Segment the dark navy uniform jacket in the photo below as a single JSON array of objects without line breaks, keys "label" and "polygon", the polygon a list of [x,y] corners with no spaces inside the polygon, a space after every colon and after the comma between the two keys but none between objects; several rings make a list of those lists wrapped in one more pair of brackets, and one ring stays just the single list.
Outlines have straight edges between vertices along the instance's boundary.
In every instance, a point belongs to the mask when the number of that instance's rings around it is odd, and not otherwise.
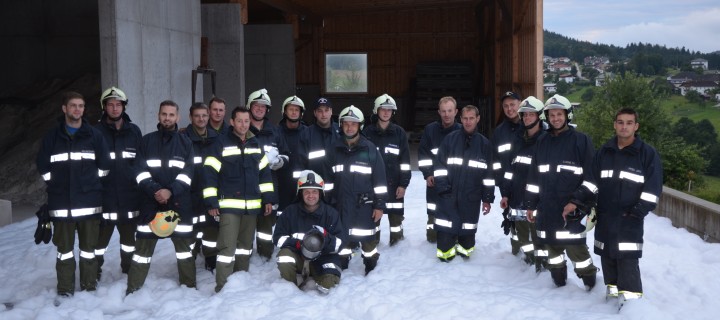
[{"label": "dark navy uniform jacket", "polygon": [[540,130],[534,136],[523,138],[523,143],[520,145],[514,158],[505,172],[501,184],[501,193],[503,197],[508,197],[508,204],[511,209],[524,209],[524,199],[526,184],[530,169],[532,169],[534,164],[533,158],[535,154],[538,140],[542,137],[547,134],[546,131]]},{"label": "dark navy uniform jacket", "polygon": [[207,213],[203,198],[203,191],[205,184],[203,170],[203,164],[206,158],[212,150],[212,146],[218,136],[217,131],[207,128],[205,137],[199,136],[193,127],[190,123],[182,132],[192,141],[194,156],[193,160],[194,166],[194,172],[193,181],[191,186],[192,208],[196,218],[196,224],[203,225],[208,223],[218,225],[217,221]]},{"label": "dark navy uniform jacket", "polygon": [[293,129],[287,128],[287,119],[282,119],[279,125],[281,135],[283,136],[287,144],[288,148],[289,163],[285,165],[277,171],[278,179],[279,184],[282,186],[279,191],[279,212],[282,210],[295,200],[296,194],[297,177],[293,175],[297,163],[301,163],[301,142],[300,137],[303,131],[304,131],[308,128],[304,123],[300,122],[298,128]]}]

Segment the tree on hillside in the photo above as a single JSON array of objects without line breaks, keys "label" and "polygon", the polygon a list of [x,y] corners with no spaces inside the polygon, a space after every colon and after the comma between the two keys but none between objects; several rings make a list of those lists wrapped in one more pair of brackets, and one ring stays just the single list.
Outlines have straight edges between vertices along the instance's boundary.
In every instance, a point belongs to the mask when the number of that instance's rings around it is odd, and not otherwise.
[{"label": "tree on hillside", "polygon": [[589,135],[595,146],[599,148],[614,135],[613,123],[616,112],[623,107],[631,107],[639,113],[638,123],[640,124],[638,134],[643,140],[657,149],[661,156],[663,162],[665,183],[674,188],[685,189],[691,173],[698,174],[703,172],[707,163],[694,146],[687,144],[682,138],[672,135],[670,117],[659,107],[659,96],[654,93],[650,84],[646,79],[627,73],[624,77],[618,76],[608,81],[605,86],[597,88],[593,99],[578,110],[574,121],[578,122],[578,128]]},{"label": "tree on hillside", "polygon": [[705,101],[702,95],[698,92],[694,90],[688,90],[685,95],[686,100],[691,103],[695,103],[701,105],[701,106],[705,106]]},{"label": "tree on hillside", "polygon": [[570,89],[570,84],[564,81],[558,81],[556,85],[557,89],[556,89],[558,94],[563,95],[565,95],[569,93]]},{"label": "tree on hillside", "polygon": [[592,100],[594,96],[595,92],[594,88],[588,88],[581,96],[582,101],[587,102]]}]

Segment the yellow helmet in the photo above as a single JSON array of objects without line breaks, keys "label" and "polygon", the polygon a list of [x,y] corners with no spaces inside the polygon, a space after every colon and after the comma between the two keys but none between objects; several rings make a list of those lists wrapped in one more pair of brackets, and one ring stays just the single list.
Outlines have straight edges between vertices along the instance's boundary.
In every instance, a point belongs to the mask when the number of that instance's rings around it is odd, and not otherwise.
[{"label": "yellow helmet", "polygon": [[124,105],[122,106],[126,106],[128,101],[127,97],[123,91],[116,87],[112,86],[104,91],[101,95],[100,99],[101,105],[101,109],[104,109],[104,105],[106,100],[113,98],[119,100]]},{"label": "yellow helmet", "polygon": [[148,224],[153,233],[159,237],[167,237],[171,235],[174,231],[176,227],[180,220],[179,214],[172,210],[157,212],[154,219]]},{"label": "yellow helmet", "polygon": [[397,106],[395,101],[392,97],[387,94],[383,94],[375,99],[374,103],[373,114],[377,114],[377,110],[382,107],[382,108],[386,108],[392,110],[397,110]]}]

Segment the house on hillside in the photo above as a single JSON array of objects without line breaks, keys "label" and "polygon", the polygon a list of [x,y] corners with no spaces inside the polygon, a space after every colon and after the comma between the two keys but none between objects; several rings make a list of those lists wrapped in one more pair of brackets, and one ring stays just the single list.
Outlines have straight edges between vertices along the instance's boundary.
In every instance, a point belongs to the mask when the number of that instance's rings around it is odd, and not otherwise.
[{"label": "house on hillside", "polygon": [[552,72],[572,71],[571,70],[571,66],[568,64],[557,62],[559,63],[550,64],[547,69]]},{"label": "house on hillside", "polygon": [[543,58],[543,63],[547,63],[554,62],[553,59],[554,61],[553,57],[548,56],[544,55]]},{"label": "house on hillside", "polygon": [[542,86],[544,86],[544,91],[548,93],[554,93],[557,91],[557,87],[555,83],[546,83]]},{"label": "house on hillside", "polygon": [[570,58],[566,57],[559,57],[558,60],[559,62],[566,63],[570,63]]},{"label": "house on hillside", "polygon": [[562,73],[564,74],[560,74],[558,79],[560,80],[558,81],[563,81],[567,83],[573,83],[574,79],[574,77],[569,73]]},{"label": "house on hillside", "polygon": [[604,86],[606,81],[606,76],[605,74],[601,74],[597,76],[595,80],[595,86],[600,87],[600,86]]},{"label": "house on hillside", "polygon": [[708,60],[700,58],[695,59],[691,60],[690,64],[692,68],[702,68],[703,70],[707,70],[709,69]]},{"label": "house on hillside", "polygon": [[719,87],[718,81],[694,80],[696,81],[689,81],[684,83],[680,85],[681,95],[684,96],[690,91],[695,91],[701,94],[706,96],[710,91]]}]

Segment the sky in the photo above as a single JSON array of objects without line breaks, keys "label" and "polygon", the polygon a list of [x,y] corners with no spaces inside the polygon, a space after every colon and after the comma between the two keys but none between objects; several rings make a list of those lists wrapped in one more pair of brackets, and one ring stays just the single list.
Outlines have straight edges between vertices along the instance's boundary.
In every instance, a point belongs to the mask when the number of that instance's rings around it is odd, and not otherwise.
[{"label": "sky", "polygon": [[720,50],[720,1],[714,0],[610,0],[600,1],[578,0],[544,0],[544,29],[576,39],[607,44],[612,44],[623,47],[632,42],[641,42],[681,48],[708,53]]},{"label": "sky", "polygon": [[[174,253],[170,239],[159,241],[145,287],[125,298],[127,276],[120,272],[118,236],[116,232],[107,253],[103,277],[96,292],[76,292],[74,297],[55,307],[55,247],[50,244],[35,245],[32,236],[37,223],[35,217],[0,228],[0,303],[14,302],[14,308],[8,309],[0,304],[0,319],[148,319],[407,319],[653,319],[716,319],[720,311],[717,295],[720,290],[720,245],[703,242],[698,236],[672,226],[670,220],[651,214],[645,218],[645,235],[644,256],[640,261],[645,297],[626,306],[618,314],[615,300],[606,302],[602,275],[598,272],[598,285],[590,292],[585,291],[581,280],[569,268],[568,285],[556,289],[547,270],[538,274],[519,257],[510,255],[509,238],[502,233],[498,193],[489,215],[480,217],[476,248],[469,260],[457,258],[449,263],[439,262],[435,256],[435,245],[425,242],[425,186],[420,171],[414,171],[406,199],[405,240],[392,248],[388,246],[388,230],[386,217],[382,222],[383,238],[378,249],[381,255],[377,268],[365,277],[361,259],[356,256],[342,275],[341,283],[325,297],[314,290],[312,280],[304,292],[282,279],[274,261],[265,262],[253,255],[249,272],[234,273],[221,293],[214,294],[215,277],[203,268],[202,258],[196,260],[198,290],[179,287]],[[589,233],[587,243],[593,243],[594,235]],[[599,257],[592,254],[593,261],[599,266]]]}]

